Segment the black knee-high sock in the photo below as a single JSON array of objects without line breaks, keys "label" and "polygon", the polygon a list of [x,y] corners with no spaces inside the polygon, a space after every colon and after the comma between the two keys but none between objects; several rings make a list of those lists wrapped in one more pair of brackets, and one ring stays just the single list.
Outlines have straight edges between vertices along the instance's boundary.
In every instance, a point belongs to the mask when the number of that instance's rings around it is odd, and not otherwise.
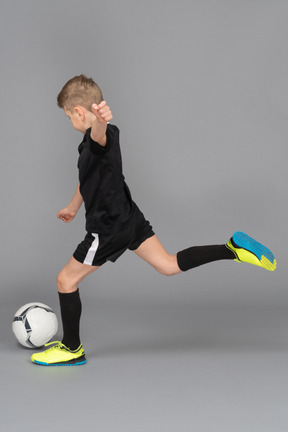
[{"label": "black knee-high sock", "polygon": [[63,329],[63,338],[62,343],[66,346],[72,350],[74,350],[78,348],[80,344],[80,319],[82,310],[82,306],[79,293],[79,288],[77,291],[70,293],[58,293],[59,295],[61,313]]},{"label": "black knee-high sock", "polygon": [[228,249],[225,245],[212,245],[210,246],[195,246],[184,250],[177,253],[177,260],[179,268],[183,271],[186,271],[195,267],[215,261],[219,260],[228,259],[235,259],[235,256],[232,251]]}]

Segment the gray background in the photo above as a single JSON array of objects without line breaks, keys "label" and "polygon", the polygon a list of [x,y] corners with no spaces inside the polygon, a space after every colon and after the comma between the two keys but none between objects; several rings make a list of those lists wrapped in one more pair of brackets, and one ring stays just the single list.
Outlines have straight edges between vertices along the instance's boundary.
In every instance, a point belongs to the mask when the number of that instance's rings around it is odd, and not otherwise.
[{"label": "gray background", "polygon": [[[288,373],[287,306],[288,300],[286,283],[287,217],[286,193],[287,183],[287,21],[288,5],[286,1],[138,0],[74,1],[0,0],[1,68],[1,291],[0,314],[1,336],[1,428],[7,432],[39,426],[43,432],[74,430],[153,432],[171,431],[220,432],[288,431]],[[77,184],[77,146],[82,139],[56,105],[56,96],[66,81],[80,72],[93,77],[102,89],[120,129],[125,176],[134,198],[152,224],[164,246],[173,253],[192,245],[226,242],[235,230],[243,230],[269,246],[277,257],[278,267],[274,274],[248,265],[229,262],[213,263],[173,278],[162,277],[132,253],[127,253],[114,265],[108,264],[81,284],[83,306],[82,337],[88,360],[83,368],[38,368],[29,361],[32,351],[18,346],[11,332],[12,316],[21,305],[33,301],[48,303],[59,314],[55,280],[57,274],[84,236],[84,214],[82,209],[76,220],[67,225],[57,220],[56,213],[70,202]]]}]

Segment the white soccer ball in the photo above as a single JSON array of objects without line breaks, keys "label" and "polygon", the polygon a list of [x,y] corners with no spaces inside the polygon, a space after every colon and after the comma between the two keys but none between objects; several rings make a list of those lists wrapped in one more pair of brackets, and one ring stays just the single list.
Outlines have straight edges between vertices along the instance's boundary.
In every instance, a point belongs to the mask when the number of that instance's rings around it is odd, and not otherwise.
[{"label": "white soccer ball", "polygon": [[41,303],[34,302],[25,305],[18,309],[14,317],[12,328],[13,332],[20,344],[26,347],[33,348],[37,348],[42,346],[51,340],[58,330],[58,321],[56,315],[50,307]]}]

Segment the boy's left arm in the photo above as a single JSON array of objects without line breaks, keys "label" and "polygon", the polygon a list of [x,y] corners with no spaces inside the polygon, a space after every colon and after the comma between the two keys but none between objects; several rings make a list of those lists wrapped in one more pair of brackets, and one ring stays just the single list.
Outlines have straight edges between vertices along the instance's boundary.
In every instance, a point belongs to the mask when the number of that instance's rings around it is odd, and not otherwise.
[{"label": "boy's left arm", "polygon": [[92,125],[90,135],[93,141],[97,142],[97,143],[105,148],[107,140],[106,136],[107,124],[113,117],[110,108],[107,104],[106,101],[102,101],[99,105],[95,104],[92,105],[92,111],[96,118]]}]

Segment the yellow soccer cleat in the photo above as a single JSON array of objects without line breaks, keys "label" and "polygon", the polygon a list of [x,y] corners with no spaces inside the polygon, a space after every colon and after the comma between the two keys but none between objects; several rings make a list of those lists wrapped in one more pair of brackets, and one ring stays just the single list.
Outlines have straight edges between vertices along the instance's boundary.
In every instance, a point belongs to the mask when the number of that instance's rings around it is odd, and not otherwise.
[{"label": "yellow soccer cleat", "polygon": [[46,366],[74,366],[81,365],[86,363],[85,353],[81,344],[77,350],[71,350],[59,341],[55,341],[44,345],[47,346],[54,344],[54,346],[40,353],[36,353],[31,356],[31,361],[39,365]]},{"label": "yellow soccer cleat", "polygon": [[235,257],[235,261],[248,263],[259,266],[266,269],[270,271],[274,271],[277,265],[275,257],[269,249],[258,242],[246,234],[242,232],[235,232],[230,240],[227,242],[226,247],[234,253]]}]

